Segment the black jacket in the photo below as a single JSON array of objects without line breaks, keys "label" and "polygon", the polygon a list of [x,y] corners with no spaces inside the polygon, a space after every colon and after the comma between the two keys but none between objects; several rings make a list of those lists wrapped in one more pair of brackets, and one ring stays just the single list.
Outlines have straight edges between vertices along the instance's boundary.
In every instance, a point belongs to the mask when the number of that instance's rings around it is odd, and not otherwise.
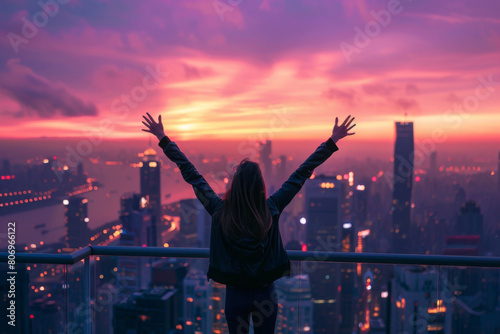
[{"label": "black jacket", "polygon": [[338,148],[330,138],[321,144],[275,193],[270,196],[267,200],[273,222],[267,236],[262,243],[253,238],[242,238],[233,242],[224,236],[217,213],[222,209],[224,202],[213,190],[192,164],[180,150],[176,143],[166,136],[160,140],[159,145],[169,159],[177,165],[185,181],[193,186],[195,194],[212,218],[210,245],[210,257],[207,278],[223,284],[245,287],[260,287],[268,284],[283,276],[290,276],[290,263],[281,238],[278,221],[281,213],[299,191],[307,179],[311,177],[314,170],[331,156]]}]

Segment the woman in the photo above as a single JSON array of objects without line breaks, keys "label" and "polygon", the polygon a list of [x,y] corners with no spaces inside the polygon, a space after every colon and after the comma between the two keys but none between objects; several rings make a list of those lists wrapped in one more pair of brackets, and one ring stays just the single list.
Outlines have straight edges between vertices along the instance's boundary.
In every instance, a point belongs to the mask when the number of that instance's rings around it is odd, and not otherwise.
[{"label": "woman", "polygon": [[355,133],[348,133],[356,124],[351,125],[353,118],[349,115],[339,127],[337,118],[330,138],[321,144],[275,193],[267,198],[266,188],[259,165],[245,158],[237,167],[229,188],[222,198],[218,196],[181,151],[176,144],[165,135],[160,115],[157,123],[148,112],[142,123],[148,128],[141,131],[153,133],[160,141],[159,145],[169,159],[177,165],[185,181],[192,185],[196,195],[212,218],[210,245],[210,258],[207,278],[226,285],[225,315],[230,333],[248,333],[251,315],[255,333],[274,333],[278,307],[274,281],[282,276],[290,276],[290,263],[280,235],[278,221],[281,213],[301,188],[306,180],[310,178],[315,168],[328,159],[338,148],[335,144],[344,137]]}]

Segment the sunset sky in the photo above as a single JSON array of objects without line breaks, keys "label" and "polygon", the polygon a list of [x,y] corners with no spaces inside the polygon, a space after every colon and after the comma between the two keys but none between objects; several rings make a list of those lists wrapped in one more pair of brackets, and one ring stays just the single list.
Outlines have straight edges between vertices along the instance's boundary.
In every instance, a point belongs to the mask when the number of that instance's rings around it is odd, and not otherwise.
[{"label": "sunset sky", "polygon": [[180,140],[203,139],[237,139],[272,131],[274,139],[317,139],[329,135],[336,115],[342,119],[351,114],[356,117],[356,140],[394,140],[394,121],[414,121],[416,141],[430,139],[435,135],[450,142],[471,141],[500,142],[500,2],[496,0],[475,1],[471,0],[447,1],[419,0],[386,1],[364,0],[275,0],[253,1],[248,0],[194,1],[69,0],[50,1],[45,15],[37,1],[19,0],[2,0],[0,14],[0,138],[53,137],[81,137],[101,133],[107,138],[146,138],[151,135],[141,131],[141,115],[149,111],[156,118],[161,112],[167,135]]}]

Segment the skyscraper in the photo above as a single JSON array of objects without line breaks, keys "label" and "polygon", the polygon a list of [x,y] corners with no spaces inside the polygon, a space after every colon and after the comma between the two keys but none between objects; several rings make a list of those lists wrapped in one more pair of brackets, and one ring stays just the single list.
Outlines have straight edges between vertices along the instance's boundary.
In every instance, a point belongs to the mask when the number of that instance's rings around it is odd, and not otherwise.
[{"label": "skyscraper", "polygon": [[481,213],[480,207],[477,205],[475,201],[470,200],[463,203],[460,209],[460,212],[457,218],[457,222],[455,228],[455,233],[458,235],[479,235],[481,239],[483,232],[483,216]]},{"label": "skyscraper", "polygon": [[155,149],[149,148],[145,151],[140,172],[140,188],[141,195],[147,198],[149,203],[149,208],[151,211],[153,231],[152,231],[154,242],[153,246],[159,246],[162,242],[158,239],[161,232],[157,230],[161,228],[161,219],[162,215],[161,204],[161,180],[160,176],[161,166],[161,161],[157,159],[157,155]]},{"label": "skyscraper", "polygon": [[[119,246],[152,246],[151,234],[152,228],[151,216],[145,208],[148,205],[146,199],[139,194],[124,194],[120,200],[120,220],[123,226],[119,241]],[[117,259],[119,274],[124,280],[120,282],[119,289],[120,297],[148,287],[151,279],[151,270],[150,263],[152,259],[145,257],[135,257],[121,256]]]},{"label": "skyscraper", "polygon": [[[395,273],[391,283],[392,289],[393,302],[391,302],[391,314],[390,333],[434,333],[438,334],[451,333],[451,314],[450,310],[451,298],[436,299],[438,292],[444,288],[439,286],[440,280],[444,281],[435,268],[425,267],[395,266]],[[445,296],[444,291],[441,295]]]},{"label": "skyscraper", "polygon": [[[308,251],[334,252],[340,250],[341,227],[341,206],[342,184],[333,176],[320,175],[308,180],[305,185],[306,190],[304,208],[306,215],[306,242]],[[339,300],[338,290],[340,283],[340,269],[337,263],[317,262],[314,266],[314,270],[309,270],[313,307],[313,329],[314,333],[324,333],[324,330],[338,329]]]},{"label": "skyscraper", "polygon": [[272,161],[270,156],[272,152],[272,144],[271,140],[266,140],[266,142],[264,143],[260,143],[259,157],[259,161],[263,164],[264,169],[263,173],[266,184],[272,184]]},{"label": "skyscraper", "polygon": [[176,329],[179,320],[174,297],[178,290],[156,287],[143,291],[134,293],[127,299],[113,305],[113,323],[114,333],[169,333]]},{"label": "skyscraper", "polygon": [[65,217],[66,239],[66,246],[72,248],[84,246],[89,242],[90,232],[87,225],[89,219],[87,215],[87,209],[88,199],[80,197],[74,196],[62,201],[65,207],[64,212]]},{"label": "skyscraper", "polygon": [[278,314],[276,326],[276,333],[310,333],[313,326],[313,306],[311,296],[311,288],[308,275],[297,275],[290,277],[284,277],[276,281],[276,289],[279,301]]},{"label": "skyscraper", "polygon": [[433,176],[435,176],[437,173],[437,155],[436,151],[432,151],[430,154],[430,159],[429,174]]},{"label": "skyscraper", "polygon": [[184,299],[183,303],[184,307],[184,317],[182,322],[183,332],[188,334],[203,333],[207,333],[211,332],[213,321],[212,313],[213,311],[213,304],[211,284],[206,279],[206,275],[201,271],[191,270],[183,280],[184,296],[183,294]]},{"label": "skyscraper", "polygon": [[196,197],[191,199],[184,199],[180,200],[180,231],[176,237],[180,246],[185,247],[194,247],[209,248],[210,234],[211,218],[201,203]]},{"label": "skyscraper", "polygon": [[392,206],[393,238],[393,252],[398,253],[410,253],[409,233],[410,227],[411,201],[413,172],[414,137],[413,134],[413,122],[396,122],[396,136],[394,156],[393,202]]},{"label": "skyscraper", "polygon": [[[340,324],[339,333],[352,334],[355,329],[355,316],[356,312],[355,303],[355,295],[356,265],[352,263],[342,263],[341,266],[340,280],[341,284],[340,295],[340,300],[341,308],[340,313],[341,317]],[[355,250],[355,229],[353,225],[349,220],[343,223],[342,230],[341,251],[353,253]]]}]

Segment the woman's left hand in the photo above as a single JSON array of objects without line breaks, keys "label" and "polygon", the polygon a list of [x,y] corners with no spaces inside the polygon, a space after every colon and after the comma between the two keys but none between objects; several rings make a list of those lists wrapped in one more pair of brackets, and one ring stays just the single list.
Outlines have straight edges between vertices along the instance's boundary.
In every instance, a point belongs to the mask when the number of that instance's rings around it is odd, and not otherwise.
[{"label": "woman's left hand", "polygon": [[142,121],[142,123],[149,129],[140,129],[143,131],[151,133],[157,137],[159,141],[160,140],[165,136],[164,130],[161,119],[161,115],[159,115],[158,119],[158,123],[156,123],[152,116],[148,113],[147,114],[149,118],[143,115],[143,117],[146,121],[147,122]]}]

